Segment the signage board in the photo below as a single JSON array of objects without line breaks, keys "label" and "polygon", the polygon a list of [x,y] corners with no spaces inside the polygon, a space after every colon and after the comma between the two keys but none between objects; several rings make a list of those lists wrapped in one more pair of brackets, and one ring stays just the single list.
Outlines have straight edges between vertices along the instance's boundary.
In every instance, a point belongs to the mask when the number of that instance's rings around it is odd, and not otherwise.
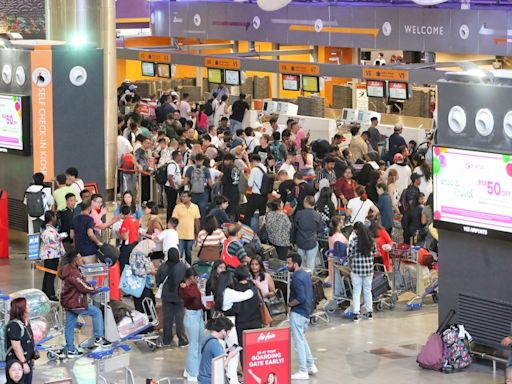
[{"label": "signage board", "polygon": [[381,67],[372,67],[370,68],[363,68],[363,79],[381,80],[396,81],[408,82],[409,78],[409,72],[406,70],[388,69]]},{"label": "signage board", "polygon": [[141,61],[159,62],[164,63],[170,63],[171,59],[171,55],[166,53],[152,52],[138,52],[138,59]]},{"label": "signage board", "polygon": [[225,58],[206,57],[205,60],[204,66],[208,68],[214,68],[227,69],[240,70],[241,66],[240,61],[239,59]]},{"label": "signage board", "polygon": [[285,62],[283,63],[279,63],[279,72],[289,74],[297,74],[308,75],[319,76],[320,72],[319,65],[314,64],[302,63],[293,63]]}]

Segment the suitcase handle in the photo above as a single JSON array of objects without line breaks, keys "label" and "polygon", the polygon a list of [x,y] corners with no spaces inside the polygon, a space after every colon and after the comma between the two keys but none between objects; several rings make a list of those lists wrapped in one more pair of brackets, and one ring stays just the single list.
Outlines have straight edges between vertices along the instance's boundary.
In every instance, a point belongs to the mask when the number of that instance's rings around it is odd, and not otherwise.
[{"label": "suitcase handle", "polygon": [[447,315],[445,317],[440,324],[438,330],[437,328],[436,333],[440,335],[447,327],[447,326],[454,316],[455,316],[456,312],[455,310],[451,309]]}]

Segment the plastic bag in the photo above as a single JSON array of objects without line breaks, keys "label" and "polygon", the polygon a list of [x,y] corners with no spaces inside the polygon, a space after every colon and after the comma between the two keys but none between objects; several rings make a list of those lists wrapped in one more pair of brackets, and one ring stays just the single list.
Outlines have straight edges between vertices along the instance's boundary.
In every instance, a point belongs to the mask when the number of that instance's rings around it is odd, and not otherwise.
[{"label": "plastic bag", "polygon": [[41,290],[35,289],[27,289],[15,292],[10,295],[10,299],[11,301],[17,298],[23,297],[27,300],[27,304],[29,309],[29,318],[33,319],[45,316],[51,312],[51,304],[47,296]]}]

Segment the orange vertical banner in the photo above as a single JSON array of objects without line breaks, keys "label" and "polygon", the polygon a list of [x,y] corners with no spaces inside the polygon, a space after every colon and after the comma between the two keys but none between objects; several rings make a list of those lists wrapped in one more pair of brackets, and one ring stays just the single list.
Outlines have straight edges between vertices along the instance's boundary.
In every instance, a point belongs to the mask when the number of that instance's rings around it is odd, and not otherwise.
[{"label": "orange vertical banner", "polygon": [[48,47],[40,47],[43,49],[36,49],[31,53],[32,81],[32,134],[33,156],[33,163],[34,173],[41,172],[45,175],[45,180],[49,181],[54,178],[54,143],[53,120],[53,94],[52,71],[52,50]]}]

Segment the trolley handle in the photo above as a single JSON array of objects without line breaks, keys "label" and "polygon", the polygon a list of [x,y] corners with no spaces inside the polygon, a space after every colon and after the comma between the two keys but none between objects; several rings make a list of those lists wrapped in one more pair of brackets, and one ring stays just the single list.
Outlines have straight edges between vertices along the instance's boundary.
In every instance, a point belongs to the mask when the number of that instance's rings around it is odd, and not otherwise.
[{"label": "trolley handle", "polygon": [[110,290],[109,287],[102,287],[98,289],[97,289],[93,292],[90,294],[94,295],[105,292],[108,292]]},{"label": "trolley handle", "polygon": [[9,295],[2,295],[4,294],[0,295],[0,300],[7,301],[9,301],[10,297]]},{"label": "trolley handle", "polygon": [[97,281],[93,280],[89,280],[91,281],[87,281],[89,282],[87,283],[93,287],[96,287],[97,285]]}]

